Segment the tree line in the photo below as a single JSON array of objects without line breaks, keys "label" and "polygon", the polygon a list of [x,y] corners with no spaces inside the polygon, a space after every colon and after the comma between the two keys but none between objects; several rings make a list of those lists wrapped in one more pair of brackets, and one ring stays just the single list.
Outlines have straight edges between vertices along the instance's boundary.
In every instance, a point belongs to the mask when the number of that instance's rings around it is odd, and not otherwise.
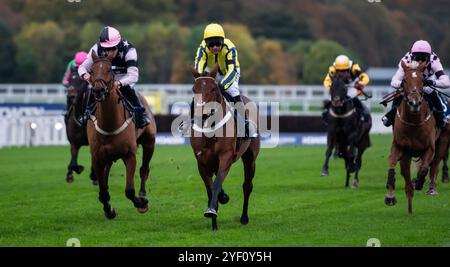
[{"label": "tree line", "polygon": [[349,55],[364,68],[371,66],[395,66],[400,58],[410,47],[415,39],[428,39],[445,64],[450,61],[450,33],[446,30],[450,24],[447,14],[450,9],[444,0],[437,0],[431,5],[424,0],[405,0],[378,2],[341,0],[335,1],[323,0],[315,1],[311,0],[297,1],[291,0],[271,1],[267,0],[227,1],[185,0],[84,0],[77,2],[54,0],[0,0],[0,78],[0,82],[43,83],[55,83],[60,82],[67,63],[78,50],[88,50],[98,39],[99,33],[104,26],[109,25],[119,28],[123,37],[131,42],[138,50],[141,83],[189,83],[193,81],[188,67],[193,65],[196,50],[202,38],[204,28],[210,21],[223,24],[227,37],[237,45],[241,67],[241,82],[248,84],[312,84],[321,82],[329,66],[338,54],[344,53]]}]

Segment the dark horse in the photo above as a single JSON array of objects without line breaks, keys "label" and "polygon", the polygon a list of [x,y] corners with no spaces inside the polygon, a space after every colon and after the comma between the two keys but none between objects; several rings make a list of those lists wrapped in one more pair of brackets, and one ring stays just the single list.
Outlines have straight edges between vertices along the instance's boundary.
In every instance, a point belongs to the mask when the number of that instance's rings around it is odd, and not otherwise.
[{"label": "dark horse", "polygon": [[[147,102],[140,94],[139,96],[141,101],[147,110],[148,117],[151,123],[144,128],[137,130],[132,120],[132,116],[127,111],[124,106],[124,99],[119,92],[118,84],[115,81],[112,69],[112,64],[109,58],[99,58],[93,50],[92,53],[93,63],[90,81],[92,88],[91,97],[94,97],[96,101],[96,108],[87,125],[87,130],[90,149],[92,156],[92,163],[99,182],[99,200],[103,205],[103,209],[107,218],[112,219],[116,217],[116,210],[109,205],[110,196],[108,190],[108,182],[109,172],[112,165],[117,159],[122,159],[126,168],[126,186],[125,193],[127,198],[131,200],[140,213],[145,213],[148,209],[148,203],[145,186],[150,171],[149,164],[153,154],[155,145],[156,125]],[[136,166],[136,157],[138,144],[143,147],[143,151],[142,164],[140,170],[141,185],[139,194],[139,198],[135,196],[134,177]]]},{"label": "dark horse", "polygon": [[[64,117],[65,121],[67,138],[70,144],[71,158],[66,176],[66,181],[71,184],[74,180],[73,174],[74,170],[79,175],[85,168],[77,162],[79,150],[82,146],[88,146],[88,141],[86,127],[81,125],[76,119],[82,114],[83,110],[84,96],[87,92],[88,83],[79,77],[78,72],[74,71],[70,75],[68,80],[69,82],[69,86],[67,94],[67,111]],[[98,185],[98,183],[91,165],[90,177],[94,185]]]},{"label": "dark horse", "polygon": [[419,64],[407,64],[402,61],[401,65],[405,73],[404,77],[403,96],[402,102],[397,110],[395,121],[393,125],[393,139],[389,161],[389,166],[387,182],[387,193],[385,197],[385,204],[390,206],[395,205],[397,201],[395,195],[395,167],[398,161],[400,161],[401,173],[405,181],[405,190],[408,201],[408,213],[412,215],[412,203],[414,191],[414,185],[410,175],[411,157],[420,157],[420,163],[417,180],[415,184],[416,189],[421,189],[425,180],[430,164],[434,158],[436,139],[436,123],[432,112],[424,98],[423,83],[423,71],[426,67],[426,63]]},{"label": "dark horse", "polygon": [[[204,216],[212,219],[212,229],[217,231],[217,214],[219,203],[225,204],[229,201],[229,197],[224,191],[222,187],[223,182],[229,171],[232,164],[241,157],[244,165],[244,175],[245,177],[243,185],[244,201],[242,214],[240,220],[241,224],[245,225],[249,222],[248,213],[248,202],[253,186],[252,180],[255,174],[255,162],[260,150],[260,137],[244,140],[243,139],[237,150],[237,131],[233,120],[233,116],[219,88],[215,79],[218,70],[217,65],[210,73],[202,76],[194,70],[192,70],[195,80],[193,91],[196,96],[193,103],[197,110],[202,109],[198,114],[202,114],[202,127],[195,123],[192,127],[190,141],[194,154],[197,160],[198,169],[205,185],[208,197],[208,207],[204,214]],[[215,117],[220,121],[208,124],[211,117]],[[217,107],[207,108],[209,103],[216,103]],[[246,104],[251,101],[243,96],[243,100]],[[215,174],[216,177],[213,183],[212,179]]]},{"label": "dark horse", "polygon": [[362,163],[362,156],[364,152],[370,145],[370,140],[369,133],[372,125],[372,121],[370,115],[365,115],[365,121],[361,122],[357,113],[352,99],[347,96],[347,87],[344,81],[338,77],[334,77],[330,90],[331,98],[331,105],[327,120],[328,121],[327,130],[327,149],[321,175],[324,176],[328,175],[329,161],[333,148],[336,147],[339,152],[339,157],[345,158],[346,178],[345,186],[349,188],[349,181],[351,173],[355,172],[355,175],[352,187],[357,189],[359,181],[359,173]]},{"label": "dark horse", "polygon": [[[447,124],[445,128],[441,129],[435,144],[435,149],[436,149],[434,157],[430,167],[430,183],[429,188],[427,192],[428,195],[438,195],[437,187],[437,183],[436,181],[439,169],[439,165],[441,161],[443,162],[442,173],[442,182],[447,184],[449,180],[447,163],[448,159],[448,153],[450,145],[450,124]],[[419,190],[423,187],[423,182],[418,180],[418,184],[415,189]]]}]

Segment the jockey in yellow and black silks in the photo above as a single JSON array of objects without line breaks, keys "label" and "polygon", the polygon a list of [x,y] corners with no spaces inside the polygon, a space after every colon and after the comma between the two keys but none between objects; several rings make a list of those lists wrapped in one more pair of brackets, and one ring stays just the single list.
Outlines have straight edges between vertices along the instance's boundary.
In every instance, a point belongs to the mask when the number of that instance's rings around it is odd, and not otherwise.
[{"label": "jockey in yellow and black silks", "polygon": [[[332,84],[332,77],[337,76],[344,80],[348,87],[347,95],[353,100],[354,105],[360,116],[363,121],[364,118],[364,113],[368,113],[367,107],[366,109],[358,98],[359,95],[363,94],[363,88],[368,84],[370,80],[368,75],[361,68],[358,64],[349,59],[349,57],[345,55],[340,55],[336,57],[336,58],[332,66],[329,67],[329,70],[323,82],[324,87],[329,91]],[[322,115],[324,119],[326,118],[329,110],[330,103],[328,102]]]},{"label": "jockey in yellow and black silks", "polygon": [[[197,50],[194,62],[194,67],[198,73],[210,72],[216,64],[219,66],[218,73],[216,80],[219,87],[225,99],[236,104],[242,101],[239,89],[240,67],[237,50],[233,42],[225,37],[225,33],[221,25],[214,23],[207,25],[204,31],[203,39]],[[238,110],[238,117],[245,120],[246,129],[249,129],[249,122],[244,113],[239,108]],[[245,130],[245,138],[251,138],[256,137],[257,134],[256,129],[250,129],[250,134]],[[191,114],[193,114],[193,105],[191,105]]]}]

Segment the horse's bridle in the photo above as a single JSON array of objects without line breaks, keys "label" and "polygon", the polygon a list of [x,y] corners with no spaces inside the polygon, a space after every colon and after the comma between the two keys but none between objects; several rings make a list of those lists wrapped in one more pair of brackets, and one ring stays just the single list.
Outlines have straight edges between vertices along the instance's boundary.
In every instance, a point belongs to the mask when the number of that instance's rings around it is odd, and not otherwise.
[{"label": "horse's bridle", "polygon": [[[222,119],[221,121],[217,123],[214,127],[210,127],[204,128],[200,127],[194,123],[193,128],[196,131],[204,133],[210,133],[215,131],[225,125],[232,116],[232,114],[229,110]],[[218,88],[217,82],[215,78],[214,77],[206,76],[203,76],[195,78],[195,81],[202,79],[212,79],[214,82],[217,88]],[[215,110],[212,110],[211,113],[202,118],[203,123],[204,122],[206,121],[215,114]],[[225,100],[226,108],[227,109],[229,109],[228,103]],[[205,105],[204,101],[201,106]],[[224,98],[222,95],[222,102]]]},{"label": "horse's bridle", "polygon": [[[96,101],[99,102],[104,101],[106,98],[110,94],[110,90],[113,88],[113,84],[115,79],[115,76],[110,67],[111,79],[108,81],[104,80],[103,78],[99,78],[95,79],[92,83],[92,88],[94,95]],[[100,88],[94,86],[100,82],[101,86]],[[97,97],[97,91],[100,95],[100,97]],[[99,61],[105,61],[104,59],[100,59]],[[94,64],[98,62],[97,60]]]}]

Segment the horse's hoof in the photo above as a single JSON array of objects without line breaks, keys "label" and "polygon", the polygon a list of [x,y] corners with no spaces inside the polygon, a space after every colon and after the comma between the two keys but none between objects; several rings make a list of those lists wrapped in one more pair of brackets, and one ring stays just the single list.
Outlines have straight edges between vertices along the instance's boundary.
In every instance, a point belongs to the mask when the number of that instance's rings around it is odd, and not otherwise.
[{"label": "horse's hoof", "polygon": [[73,183],[74,182],[74,178],[72,174],[71,174],[67,176],[66,179],[67,183]]},{"label": "horse's hoof", "polygon": [[431,188],[425,193],[428,195],[433,196],[438,195],[438,191],[436,189],[432,188]]},{"label": "horse's hoof", "polygon": [[329,174],[328,170],[322,170],[321,174],[319,175],[324,176],[329,176]]},{"label": "horse's hoof", "polygon": [[148,207],[148,199],[144,197],[139,197],[140,203],[140,207],[137,208],[139,213],[143,213],[147,212],[149,208]]},{"label": "horse's hoof", "polygon": [[114,208],[111,207],[111,208],[110,212],[105,212],[105,216],[109,219],[114,219],[117,215],[117,214]]},{"label": "horse's hoof", "polygon": [[78,165],[74,167],[73,170],[74,171],[78,174],[81,174],[83,172],[84,168],[82,165]]},{"label": "horse's hoof", "polygon": [[443,178],[442,176],[442,182],[445,183],[449,183],[449,177],[448,176],[444,176]]},{"label": "horse's hoof", "polygon": [[229,201],[229,196],[225,193],[220,193],[218,197],[218,200],[220,204],[227,204]]},{"label": "horse's hoof", "polygon": [[424,182],[425,184],[425,179],[413,179],[412,184],[413,182],[414,189],[416,189],[418,191],[422,190],[423,186]]},{"label": "horse's hoof", "polygon": [[217,213],[215,209],[209,208],[205,211],[204,216],[208,218],[212,218],[217,217]]},{"label": "horse's hoof", "polygon": [[249,221],[248,217],[241,217],[240,219],[240,223],[243,225],[247,225]]},{"label": "horse's hoof", "polygon": [[358,182],[359,181],[355,180],[354,181],[352,184],[352,189],[354,189],[358,188]]},{"label": "horse's hoof", "polygon": [[145,205],[145,207],[139,208],[137,209],[139,213],[144,214],[145,213],[149,210],[148,205]]},{"label": "horse's hoof", "polygon": [[396,205],[397,202],[396,197],[391,197],[393,198],[386,196],[385,199],[385,201],[384,201],[387,206],[392,206]]}]

